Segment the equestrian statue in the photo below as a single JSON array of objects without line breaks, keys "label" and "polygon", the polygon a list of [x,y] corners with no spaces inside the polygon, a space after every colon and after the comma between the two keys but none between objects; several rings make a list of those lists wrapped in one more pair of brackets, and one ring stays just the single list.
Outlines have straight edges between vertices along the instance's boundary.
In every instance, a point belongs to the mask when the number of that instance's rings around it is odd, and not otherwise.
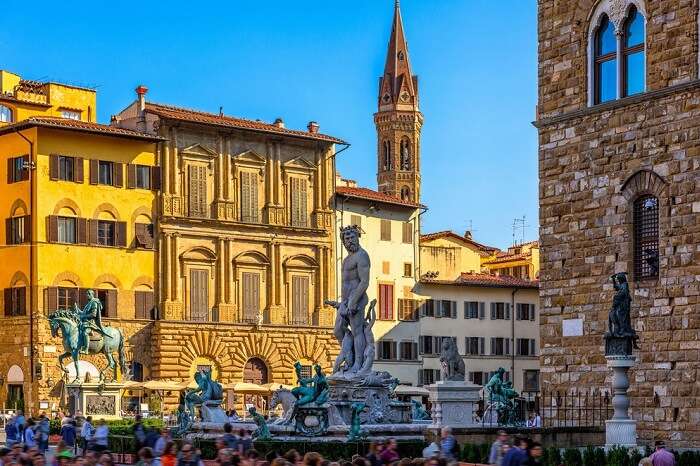
[{"label": "equestrian statue", "polygon": [[62,309],[54,311],[48,316],[52,337],[58,336],[59,330],[62,337],[65,352],[58,357],[59,364],[63,372],[67,375],[69,370],[63,365],[63,360],[70,356],[73,361],[76,373],[74,383],[80,381],[80,376],[78,362],[81,354],[103,354],[107,360],[107,366],[100,371],[100,381],[105,381],[105,373],[108,369],[112,371],[112,377],[109,381],[116,381],[116,362],[113,356],[114,351],[118,353],[119,366],[123,375],[128,376],[128,370],[125,359],[124,348],[124,336],[118,328],[103,326],[101,322],[101,313],[103,306],[93,290],[87,290],[87,302],[81,310],[76,303],[71,309]]}]

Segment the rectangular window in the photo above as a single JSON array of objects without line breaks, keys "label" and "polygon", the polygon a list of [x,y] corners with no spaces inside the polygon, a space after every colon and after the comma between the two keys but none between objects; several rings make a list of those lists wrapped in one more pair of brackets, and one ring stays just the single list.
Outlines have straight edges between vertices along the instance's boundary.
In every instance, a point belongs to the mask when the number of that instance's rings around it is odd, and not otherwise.
[{"label": "rectangular window", "polygon": [[115,235],[115,222],[109,221],[97,220],[97,244],[105,246],[116,246]]},{"label": "rectangular window", "polygon": [[408,222],[406,222],[402,224],[402,242],[406,244],[412,244],[413,242],[413,227],[412,223]]},{"label": "rectangular window", "polygon": [[419,385],[430,385],[440,381],[440,370],[432,369],[419,369]]},{"label": "rectangular window", "polygon": [[25,243],[30,241],[31,233],[31,216],[20,216],[18,217],[13,217],[6,220],[6,243],[9,245],[13,245]]},{"label": "rectangular window", "polygon": [[291,220],[291,225],[297,227],[308,227],[308,222],[307,205],[308,201],[307,196],[307,180],[295,177],[290,177],[290,183],[291,187],[290,192]]},{"label": "rectangular window", "polygon": [[140,319],[155,319],[156,317],[155,313],[154,294],[152,291],[134,291],[135,301],[135,318]]},{"label": "rectangular window", "polygon": [[412,263],[404,263],[404,272],[403,276],[407,278],[409,278],[413,276],[413,267]]},{"label": "rectangular window", "polygon": [[431,299],[427,299],[423,304],[421,310],[421,317],[435,317],[435,301]]},{"label": "rectangular window", "polygon": [[382,219],[380,222],[380,240],[383,241],[391,241],[391,222],[390,220]]},{"label": "rectangular window", "polygon": [[417,304],[416,300],[410,299],[398,299],[399,320],[404,321],[416,321],[418,318],[418,313]]},{"label": "rectangular window", "polygon": [[539,382],[539,378],[540,370],[523,370],[523,391],[530,392],[539,392],[540,386]]},{"label": "rectangular window", "polygon": [[481,350],[480,339],[484,337],[466,337],[465,343],[466,355],[479,355],[483,354]]},{"label": "rectangular window", "polygon": [[468,377],[469,381],[477,385],[484,385],[485,381],[484,372],[478,371],[473,371],[475,372],[470,372],[468,373]]},{"label": "rectangular window", "polygon": [[58,179],[65,181],[74,181],[74,170],[75,160],[73,157],[65,156],[58,156]]},{"label": "rectangular window", "polygon": [[387,284],[379,284],[379,309],[380,307],[379,318],[381,320],[393,320],[393,309],[394,289],[393,285]]},{"label": "rectangular window", "polygon": [[134,225],[135,231],[135,246],[138,248],[149,249],[153,249],[154,245],[154,225],[152,224],[137,223]]},{"label": "rectangular window", "polygon": [[511,316],[510,315],[510,303],[497,302],[493,302],[491,305],[491,320],[510,320]]},{"label": "rectangular window", "polygon": [[397,346],[397,342],[393,341],[381,340],[378,343],[378,360],[397,360],[397,351],[396,353]]},{"label": "rectangular window", "polygon": [[242,291],[243,317],[243,321],[247,323],[257,323],[258,319],[260,303],[260,273],[244,272],[242,274]]},{"label": "rectangular window", "polygon": [[73,110],[69,110],[63,109],[65,110],[61,110],[61,117],[65,119],[78,120],[80,120],[81,113],[82,112]]},{"label": "rectangular window", "polygon": [[516,341],[516,355],[521,356],[536,356],[536,339],[518,338]]},{"label": "rectangular window", "polygon": [[351,218],[350,225],[355,225],[361,228],[362,224],[362,217],[359,215],[351,215]]},{"label": "rectangular window", "polygon": [[195,321],[209,321],[209,271],[204,269],[190,269],[190,320]]},{"label": "rectangular window", "polygon": [[516,320],[526,320],[535,321],[535,305],[526,303],[516,303]]},{"label": "rectangular window", "polygon": [[301,367],[300,374],[301,378],[311,378],[313,375],[313,369],[312,365],[302,365]]},{"label": "rectangular window", "polygon": [[98,161],[98,184],[105,185],[114,185],[114,167],[112,162],[106,161]]},{"label": "rectangular window", "polygon": [[309,325],[309,277],[305,276],[299,276],[293,275],[292,278],[292,321],[292,325]]},{"label": "rectangular window", "polygon": [[[117,318],[117,290],[111,289],[96,289],[95,292],[97,297],[103,305],[102,312],[102,317],[109,318]],[[79,292],[80,302],[80,306],[84,306],[86,297],[87,289],[80,289]]]},{"label": "rectangular window", "polygon": [[76,229],[77,219],[73,217],[57,217],[57,242],[61,243],[72,244],[77,244],[77,233]]},{"label": "rectangular window", "polygon": [[442,300],[439,301],[440,305],[439,310],[439,315],[435,317],[452,318],[456,318],[456,301]]},{"label": "rectangular window", "polygon": [[259,219],[258,192],[258,175],[255,173],[243,171],[241,174],[241,222],[258,223]]},{"label": "rectangular window", "polygon": [[143,165],[135,165],[135,188],[150,190],[151,188],[151,167]]},{"label": "rectangular window", "polygon": [[4,302],[5,316],[9,317],[26,315],[26,287],[14,287],[4,289]]},{"label": "rectangular window", "polygon": [[57,310],[64,310],[72,308],[74,303],[78,304],[78,288],[58,287],[56,291],[57,291]]},{"label": "rectangular window", "polygon": [[28,180],[29,178],[29,170],[25,166],[25,164],[28,164],[28,156],[24,156],[16,157],[8,159],[8,168],[7,179],[8,183],[13,183]]},{"label": "rectangular window", "polygon": [[420,348],[419,349],[421,354],[428,355],[436,355],[439,351],[439,341],[440,337],[428,336],[422,335],[424,336],[420,336],[419,343]]},{"label": "rectangular window", "polygon": [[418,360],[418,343],[411,341],[401,341],[400,344],[400,359],[407,361],[414,361]]},{"label": "rectangular window", "polygon": [[188,168],[189,183],[188,187],[189,191],[189,215],[192,217],[196,217],[205,218],[209,217],[208,209],[207,190],[207,168],[204,166],[190,165]]},{"label": "rectangular window", "polygon": [[479,319],[479,314],[480,302],[470,302],[464,301],[464,319]]},{"label": "rectangular window", "polygon": [[510,355],[510,338],[495,337],[491,339],[491,355]]}]

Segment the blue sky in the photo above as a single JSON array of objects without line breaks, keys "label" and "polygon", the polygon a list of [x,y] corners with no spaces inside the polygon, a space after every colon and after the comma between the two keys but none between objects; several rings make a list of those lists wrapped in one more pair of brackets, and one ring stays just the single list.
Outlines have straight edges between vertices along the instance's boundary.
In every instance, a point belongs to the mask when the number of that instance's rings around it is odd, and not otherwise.
[{"label": "blue sky", "polygon": [[[47,79],[98,87],[98,117],[103,123],[133,100],[135,86],[141,82],[149,87],[149,100],[217,112],[222,105],[226,114],[269,121],[282,116],[288,127],[305,128],[309,119],[320,122],[321,131],[348,140],[353,146],[339,156],[338,166],[343,176],[355,179],[362,185],[376,188],[375,133],[372,116],[376,106],[378,76],[382,74],[393,9],[393,0],[292,0],[205,2],[123,2],[77,2],[33,1],[28,9],[25,2],[5,1],[0,26],[0,68],[14,71],[29,79]],[[401,0],[401,5],[414,73],[420,76],[421,107],[426,119],[422,139],[422,200],[429,208],[423,223],[424,232],[451,229],[461,233],[472,224],[476,240],[501,247],[511,245],[513,218],[527,216],[526,240],[537,237],[537,133],[530,123],[534,118],[536,101],[536,2],[532,0]]]}]

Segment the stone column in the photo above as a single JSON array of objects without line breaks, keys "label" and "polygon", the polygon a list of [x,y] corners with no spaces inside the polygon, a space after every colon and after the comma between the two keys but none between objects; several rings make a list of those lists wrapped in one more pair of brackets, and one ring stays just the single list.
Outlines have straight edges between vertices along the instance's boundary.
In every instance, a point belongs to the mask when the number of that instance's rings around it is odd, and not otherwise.
[{"label": "stone column", "polygon": [[606,450],[615,446],[632,447],[637,447],[636,421],[630,418],[629,413],[630,400],[627,394],[630,384],[628,373],[629,369],[635,365],[637,359],[632,355],[606,355],[607,366],[613,370],[613,378],[612,382],[613,390],[613,395],[612,404],[614,409],[614,413],[612,419],[606,421]]}]

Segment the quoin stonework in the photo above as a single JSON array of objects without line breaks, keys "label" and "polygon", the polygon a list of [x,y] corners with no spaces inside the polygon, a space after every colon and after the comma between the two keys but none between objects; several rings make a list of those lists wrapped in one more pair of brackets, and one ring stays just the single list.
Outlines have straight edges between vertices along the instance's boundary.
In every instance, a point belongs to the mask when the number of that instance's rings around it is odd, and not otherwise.
[{"label": "quoin stonework", "polygon": [[696,447],[700,439],[699,353],[700,349],[699,281],[700,244],[700,78],[698,64],[698,1],[588,0],[539,0],[539,103],[538,107],[541,247],[541,359],[543,388],[566,390],[610,389],[610,378],[603,354],[603,339],[613,292],[609,277],[614,273],[627,271],[633,295],[632,320],[641,339],[638,363],[631,373],[632,417],[637,420],[641,443],[663,440],[676,447]]}]

